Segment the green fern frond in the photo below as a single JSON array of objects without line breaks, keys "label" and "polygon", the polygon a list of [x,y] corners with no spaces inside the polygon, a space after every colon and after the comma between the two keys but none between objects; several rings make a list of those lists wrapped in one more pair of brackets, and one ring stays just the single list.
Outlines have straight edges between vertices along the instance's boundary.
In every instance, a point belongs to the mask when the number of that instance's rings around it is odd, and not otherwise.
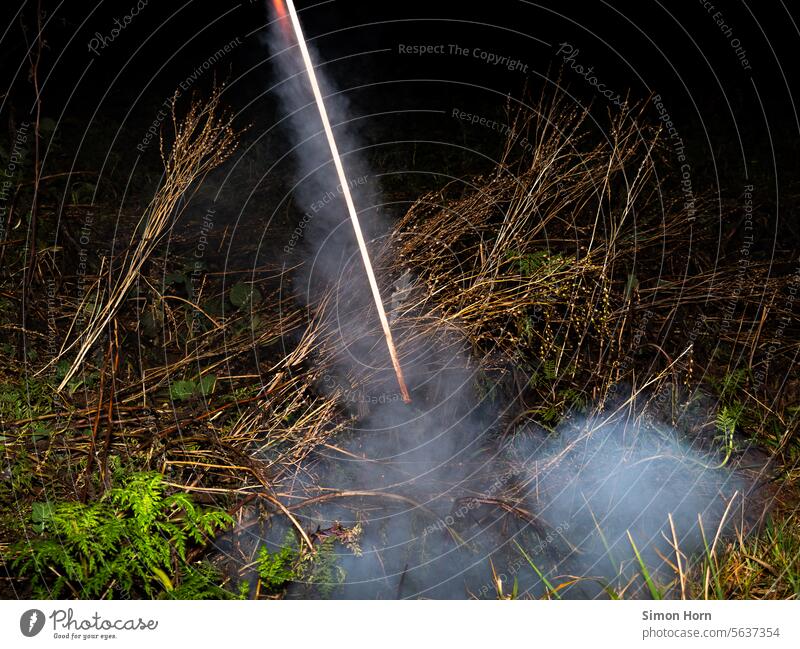
[{"label": "green fern frond", "polygon": [[134,473],[124,476],[121,485],[110,490],[100,501],[90,504],[67,502],[39,504],[32,510],[32,528],[40,534],[29,543],[21,542],[16,545],[14,566],[21,574],[30,576],[35,593],[44,597],[56,597],[66,594],[66,590],[83,598],[112,597],[115,593],[129,598],[143,594],[151,598],[172,591],[183,577],[192,574],[187,562],[189,543],[202,544],[209,537],[231,525],[233,519],[224,511],[198,508],[187,494],[179,493],[167,495],[162,476],[157,473]]}]

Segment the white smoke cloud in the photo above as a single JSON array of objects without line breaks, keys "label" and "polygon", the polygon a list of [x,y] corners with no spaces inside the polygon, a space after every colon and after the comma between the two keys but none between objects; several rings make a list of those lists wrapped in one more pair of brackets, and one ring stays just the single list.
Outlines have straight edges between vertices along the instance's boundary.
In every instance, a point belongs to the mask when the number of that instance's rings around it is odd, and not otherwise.
[{"label": "white smoke cloud", "polygon": [[[554,434],[534,429],[516,431],[509,439],[498,435],[499,423],[511,404],[493,402],[475,392],[475,364],[462,341],[415,336],[417,349],[406,350],[413,360],[404,368],[416,402],[411,408],[394,399],[369,399],[394,383],[377,321],[365,318],[371,297],[357,255],[343,200],[323,201],[304,229],[302,296],[310,301],[333,283],[337,289],[337,308],[329,324],[340,333],[339,373],[344,376],[384,367],[361,394],[369,403],[368,413],[337,445],[343,452],[328,451],[315,457],[288,485],[296,497],[354,491],[361,495],[326,500],[296,511],[308,529],[361,525],[361,557],[337,545],[337,563],[346,575],[343,582],[330,585],[333,597],[377,598],[452,597],[496,597],[492,565],[508,588],[515,579],[521,591],[541,596],[544,584],[537,571],[553,582],[566,573],[593,577],[562,591],[565,597],[603,597],[603,584],[617,585],[637,573],[629,537],[633,538],[654,574],[664,573],[663,556],[670,556],[671,515],[680,549],[688,555],[703,548],[698,516],[707,534],[714,535],[732,495],[747,488],[742,479],[729,469],[708,469],[709,461],[680,440],[679,433],[666,426],[633,424],[631,420],[567,419]],[[296,178],[292,200],[302,215],[326,196],[337,196],[337,180],[298,51],[275,24],[262,36],[282,81],[275,87],[295,144]],[[326,103],[349,177],[369,176],[353,134],[347,130],[348,108],[342,95],[334,92],[319,58],[312,50]],[[390,228],[371,208],[378,200],[377,188],[356,187],[354,198],[369,232],[381,234]],[[287,528],[275,519],[270,529],[259,531],[271,549],[285,541]],[[289,593],[294,597],[320,596],[319,587],[297,584]]]}]

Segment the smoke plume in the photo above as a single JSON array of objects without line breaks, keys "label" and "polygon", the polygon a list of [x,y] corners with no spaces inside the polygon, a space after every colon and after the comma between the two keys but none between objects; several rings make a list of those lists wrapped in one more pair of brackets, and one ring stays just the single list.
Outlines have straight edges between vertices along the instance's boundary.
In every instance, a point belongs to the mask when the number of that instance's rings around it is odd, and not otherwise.
[{"label": "smoke plume", "polygon": [[[295,497],[312,499],[296,514],[317,539],[328,539],[332,568],[319,579],[293,585],[288,596],[359,598],[488,598],[510,594],[516,581],[518,592],[538,596],[570,574],[587,577],[559,591],[563,597],[603,597],[606,586],[621,587],[642,573],[642,562],[653,575],[670,575],[664,558],[675,559],[675,543],[687,557],[702,550],[733,515],[747,486],[739,475],[693,449],[671,428],[635,414],[569,415],[554,432],[527,425],[509,430],[506,414],[513,404],[480,387],[477,365],[464,341],[451,331],[434,336],[403,328],[402,298],[385,295],[394,305],[394,322],[405,339],[403,363],[415,403],[407,407],[399,398],[349,221],[300,56],[287,25],[274,21],[262,39],[276,67],[284,124],[294,143],[295,182],[290,196],[297,214],[304,216],[303,242],[288,251],[304,263],[296,277],[297,297],[313,308],[322,295],[333,293],[333,305],[324,324],[335,333],[337,360],[327,387],[338,386],[359,417],[347,434],[313,458],[283,487]],[[324,62],[311,48],[330,117],[368,240],[385,235],[392,225],[379,216],[380,192],[360,154],[358,139],[348,127],[349,106],[326,78]],[[285,542],[292,527],[275,517],[269,525],[252,533],[272,552]],[[404,291],[413,285],[413,268],[402,278],[384,278],[384,286]],[[355,392],[347,387],[351,377],[368,377]],[[642,578],[627,592],[646,595]],[[346,538],[344,530],[358,529],[356,539]]]}]

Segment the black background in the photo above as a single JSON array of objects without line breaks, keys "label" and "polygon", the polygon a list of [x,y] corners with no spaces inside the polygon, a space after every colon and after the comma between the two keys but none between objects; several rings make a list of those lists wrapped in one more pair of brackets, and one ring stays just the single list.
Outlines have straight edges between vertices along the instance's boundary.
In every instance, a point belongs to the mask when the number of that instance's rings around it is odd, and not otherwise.
[{"label": "black background", "polygon": [[[771,202],[794,189],[799,125],[795,102],[799,35],[793,10],[783,2],[718,1],[710,12],[698,1],[532,2],[504,0],[480,3],[448,2],[363,2],[358,1],[298,2],[301,20],[326,74],[343,94],[365,142],[373,144],[387,138],[451,141],[480,149],[483,134],[451,117],[453,107],[490,116],[501,114],[506,94],[522,100],[556,84],[566,87],[574,101],[604,113],[607,101],[557,56],[558,44],[567,41],[580,51],[577,62],[593,66],[597,78],[635,103],[659,94],[689,148],[694,176],[704,178],[715,190],[736,192],[753,177],[771,190]],[[96,165],[112,150],[128,167],[137,155],[135,148],[165,100],[188,75],[233,38],[241,41],[191,88],[200,94],[215,82],[227,82],[226,101],[255,135],[276,121],[276,105],[269,89],[277,77],[259,34],[269,21],[264,2],[151,1],[109,45],[94,55],[87,46],[96,34],[108,35],[136,2],[57,2],[44,0],[46,46],[41,66],[43,114],[58,122],[62,161],[53,153],[45,167]],[[13,133],[15,123],[30,120],[34,97],[27,56],[35,31],[35,1],[8,7],[2,43],[3,121]],[[399,44],[456,44],[517,58],[528,65],[528,74],[492,66],[470,56],[399,54]],[[743,69],[730,42],[738,38],[753,69]],[[713,17],[719,10],[734,33],[725,36]],[[408,109],[440,110],[439,116],[402,112]],[[154,147],[140,164],[159,162]],[[657,115],[650,105],[647,117],[656,123]]]}]

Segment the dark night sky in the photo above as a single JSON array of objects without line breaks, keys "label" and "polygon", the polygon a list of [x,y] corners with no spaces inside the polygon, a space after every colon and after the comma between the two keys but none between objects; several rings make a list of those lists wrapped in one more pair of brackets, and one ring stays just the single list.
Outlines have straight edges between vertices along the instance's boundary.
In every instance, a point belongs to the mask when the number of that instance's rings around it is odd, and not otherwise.
[{"label": "dark night sky", "polygon": [[[578,51],[570,64],[593,68],[593,75],[609,89],[638,101],[659,94],[683,136],[696,147],[697,167],[713,156],[736,156],[722,165],[737,183],[745,177],[745,160],[772,169],[772,157],[793,162],[799,128],[793,100],[797,75],[796,54],[800,40],[796,20],[784,2],[715,1],[663,0],[569,2],[508,0],[482,3],[444,2],[359,2],[333,0],[297,3],[307,35],[316,48],[328,76],[344,94],[354,115],[382,113],[362,124],[366,141],[403,129],[407,137],[431,138],[430,131],[453,130],[452,117],[445,126],[397,112],[412,108],[451,111],[453,107],[491,115],[502,109],[506,93],[518,98],[560,79],[578,101],[591,102],[602,111],[604,98],[557,53],[562,42]],[[86,132],[81,151],[112,146],[99,124],[121,128],[118,142],[138,142],[163,100],[226,43],[237,43],[216,63],[215,72],[203,72],[191,88],[202,93],[215,78],[228,81],[227,100],[241,116],[256,132],[269,126],[275,115],[267,89],[276,79],[257,35],[267,21],[263,2],[148,1],[116,38],[109,39],[116,22],[135,10],[136,2],[45,2],[47,45],[44,58],[43,113],[57,121],[67,139]],[[29,1],[4,23],[2,71],[7,94],[3,104],[3,120],[24,120],[32,99],[21,23],[32,29],[35,3]],[[474,55],[476,50],[520,60],[523,71],[494,66]],[[417,56],[399,53],[400,45],[443,45],[446,53]],[[468,49],[466,57],[449,53],[450,44]],[[746,63],[737,58],[737,46]]]}]

